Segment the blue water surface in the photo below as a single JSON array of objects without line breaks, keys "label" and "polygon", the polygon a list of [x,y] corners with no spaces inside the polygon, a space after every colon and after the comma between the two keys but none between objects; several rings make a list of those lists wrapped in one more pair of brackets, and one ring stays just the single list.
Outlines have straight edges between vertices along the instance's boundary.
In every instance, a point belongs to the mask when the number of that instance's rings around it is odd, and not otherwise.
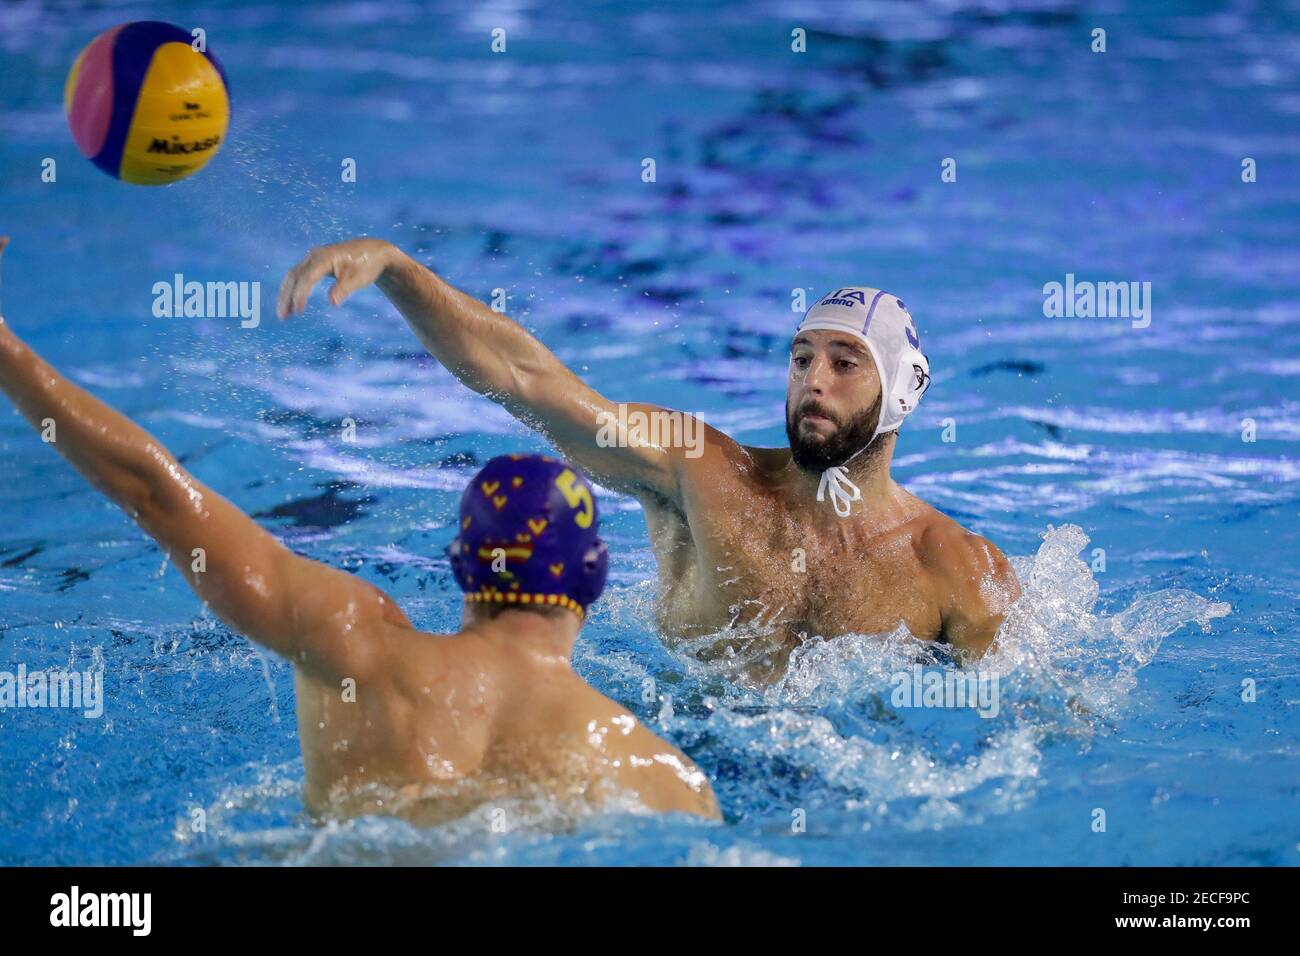
[{"label": "blue water surface", "polygon": [[[102,668],[107,704],[99,720],[62,710],[0,709],[0,863],[955,864],[1295,864],[1300,861],[1300,461],[1300,3],[1209,2],[605,2],[29,3],[0,6],[0,233],[10,233],[1,303],[12,326],[73,378],[157,434],[192,470],[305,553],[385,587],[426,630],[455,629],[460,604],[444,559],[459,492],[478,461],[544,443],[432,361],[377,292],[277,325],[273,298],[284,271],[311,246],[366,233],[391,239],[474,296],[505,295],[509,311],[609,398],[682,407],[746,442],[779,445],[793,292],[865,283],[897,292],[917,318],[934,385],[901,434],[894,470],[906,487],[1013,554],[1026,591],[988,668],[1002,680],[998,715],[895,707],[890,676],[915,657],[905,637],[849,636],[803,648],[781,684],[758,690],[662,645],[653,628],[653,564],[637,503],[605,495],[613,585],[578,642],[577,670],[692,755],[715,781],[726,823],[615,813],[572,822],[536,804],[528,826],[494,834],[481,814],[429,831],[378,818],[319,829],[304,818],[291,669],[212,619],[150,541],[0,405],[0,668]],[[171,188],[115,183],[79,156],[62,118],[62,79],[81,46],[117,22],[160,18],[204,29],[233,86],[230,138],[207,170]],[[262,322],[153,317],[153,285],[179,273],[188,279],[261,282]],[[1044,317],[1043,285],[1079,280],[1151,283],[1151,320]],[[807,53],[791,52],[794,29],[806,30]],[[493,29],[506,30],[507,51],[491,52]]]}]

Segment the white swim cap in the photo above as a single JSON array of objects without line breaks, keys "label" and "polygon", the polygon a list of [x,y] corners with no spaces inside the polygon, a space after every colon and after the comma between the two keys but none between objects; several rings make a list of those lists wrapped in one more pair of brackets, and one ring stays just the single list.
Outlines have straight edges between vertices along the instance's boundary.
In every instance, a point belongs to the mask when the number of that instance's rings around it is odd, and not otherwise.
[{"label": "white swim cap", "polygon": [[[899,298],[870,287],[845,287],[828,294],[806,312],[795,333],[822,330],[843,332],[865,343],[877,369],[882,387],[881,411],[873,439],[883,433],[897,430],[906,416],[916,408],[930,381],[928,361],[921,351],[912,318]],[[865,445],[840,465],[827,468],[822,475],[817,494],[818,502],[830,499],[838,515],[843,518],[850,516],[853,503],[861,499],[860,489],[850,478],[844,466],[865,449]]]},{"label": "white swim cap", "polygon": [[881,413],[874,437],[886,432],[897,430],[907,415],[916,408],[930,381],[928,361],[921,351],[913,320],[903,304],[897,297],[871,287],[844,287],[827,294],[806,312],[795,333],[818,330],[845,332],[863,342],[874,360],[882,387]]}]

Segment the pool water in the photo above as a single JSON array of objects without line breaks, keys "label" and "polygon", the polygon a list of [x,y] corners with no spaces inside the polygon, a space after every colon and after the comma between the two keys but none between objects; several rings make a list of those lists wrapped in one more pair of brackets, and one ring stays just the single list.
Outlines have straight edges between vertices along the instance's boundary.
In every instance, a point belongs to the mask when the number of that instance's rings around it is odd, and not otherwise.
[{"label": "pool water", "polygon": [[[279,278],[310,246],[365,233],[390,238],[475,296],[505,290],[509,311],[609,398],[684,408],[748,444],[780,444],[792,292],[868,283],[899,294],[917,319],[934,384],[900,436],[894,471],[906,487],[1012,554],[1025,591],[984,671],[999,678],[998,713],[895,706],[893,674],[913,668],[919,649],[905,634],[849,636],[801,647],[782,682],[760,689],[663,646],[653,628],[653,564],[637,503],[604,495],[612,583],[575,650],[578,672],[693,756],[714,780],[726,823],[618,812],[567,820],[544,800],[521,801],[511,832],[493,832],[486,810],[434,830],[376,817],[318,829],[304,818],[290,668],[212,619],[153,545],[6,410],[0,418],[0,667],[102,669],[107,704],[98,720],[65,710],[0,709],[0,863],[951,864],[1295,864],[1300,861],[1300,461],[1300,3],[1050,3],[509,3],[455,3],[108,5],[76,12],[32,2],[0,8],[0,232],[10,232],[1,302],[12,326],[62,369],[156,434],[196,473],[311,557],[351,570],[392,593],[422,629],[455,629],[460,603],[443,556],[463,482],[493,454],[545,446],[498,408],[454,383],[373,290],[279,326],[272,315]],[[64,72],[89,38],[118,22],[156,17],[203,28],[232,81],[233,126],[223,151],[195,178],[162,190],[116,184],[77,155],[60,111]],[[153,317],[153,286],[178,274],[194,280],[261,282],[262,321]],[[1044,283],[1151,282],[1150,320],[1044,317]],[[807,30],[808,53],[790,52],[794,28]],[[1107,30],[1107,52],[1091,52],[1093,28]],[[506,53],[489,51],[496,27],[506,29]],[[41,182],[43,159],[57,161],[57,181]]]}]

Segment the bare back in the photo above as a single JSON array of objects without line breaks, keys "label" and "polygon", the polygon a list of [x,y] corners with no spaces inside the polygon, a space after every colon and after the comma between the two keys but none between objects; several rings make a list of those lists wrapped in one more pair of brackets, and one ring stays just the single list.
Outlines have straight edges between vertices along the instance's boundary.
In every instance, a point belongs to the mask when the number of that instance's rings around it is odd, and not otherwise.
[{"label": "bare back", "polygon": [[322,816],[350,816],[373,812],[398,815],[418,824],[436,824],[495,801],[544,797],[572,810],[597,809],[627,797],[650,810],[718,817],[717,805],[705,776],[685,755],[650,732],[625,709],[597,692],[574,674],[565,656],[537,654],[488,622],[447,637],[395,627],[378,639],[384,644],[369,681],[357,685],[353,702],[342,691],[297,668],[298,715],[306,771],[305,798],[310,811]]},{"label": "bare back", "polygon": [[[48,443],[160,544],[189,586],[226,624],[294,664],[307,807],[317,815],[397,814],[417,822],[446,820],[490,800],[537,795],[601,808],[623,794],[651,811],[681,811],[717,818],[717,805],[704,775],[682,754],[647,731],[626,710],[592,690],[573,673],[568,660],[582,621],[571,612],[595,599],[604,583],[604,565],[586,555],[599,553],[593,496],[570,468],[528,485],[516,474],[510,486],[559,494],[558,513],[573,513],[573,526],[584,530],[567,584],[578,596],[547,589],[523,597],[565,598],[564,608],[500,609],[500,615],[466,604],[467,628],[452,638],[419,632],[388,594],[366,581],[295,553],[236,506],[194,477],[156,438],[58,373],[18,337],[0,316],[0,389],[34,428],[57,427],[58,441]],[[306,295],[292,281],[282,293],[281,309]],[[541,564],[557,579],[566,563]],[[508,499],[505,493],[490,498],[498,511]]]}]

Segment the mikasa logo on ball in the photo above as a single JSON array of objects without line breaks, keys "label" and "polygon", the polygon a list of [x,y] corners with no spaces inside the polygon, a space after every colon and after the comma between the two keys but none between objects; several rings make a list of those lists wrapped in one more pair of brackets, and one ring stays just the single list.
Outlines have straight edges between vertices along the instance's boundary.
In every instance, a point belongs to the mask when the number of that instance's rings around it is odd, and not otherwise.
[{"label": "mikasa logo on ball", "polygon": [[152,139],[147,151],[151,153],[161,153],[171,155],[182,155],[203,152],[212,149],[220,144],[221,136],[213,136],[205,139],[192,142],[181,142],[178,137],[173,137],[171,141],[156,137]]}]

